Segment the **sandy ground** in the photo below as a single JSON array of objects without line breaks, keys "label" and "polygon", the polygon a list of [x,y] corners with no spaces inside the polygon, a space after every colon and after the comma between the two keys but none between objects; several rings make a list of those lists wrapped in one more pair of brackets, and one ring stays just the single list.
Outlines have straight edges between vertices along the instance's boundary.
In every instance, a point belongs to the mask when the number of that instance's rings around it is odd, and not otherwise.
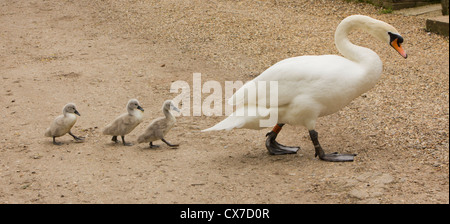
[{"label": "sandy ground", "polygon": [[[97,0],[16,0],[0,2],[0,115],[0,203],[449,203],[449,39],[425,32],[425,18],[379,13],[379,9],[373,6],[342,1],[268,1],[137,0],[133,1]],[[296,155],[270,156],[264,146],[266,130],[240,130],[206,133],[199,133],[225,117],[191,116],[178,117],[176,126],[167,136],[166,140],[182,145],[176,150],[163,145],[158,149],[148,149],[148,144],[137,144],[136,139],[153,118],[161,116],[161,103],[178,95],[170,92],[171,82],[183,80],[191,84],[193,72],[202,73],[202,81],[249,81],[275,62],[288,57],[311,54],[337,54],[333,39],[335,28],[342,19],[351,14],[365,14],[392,24],[402,33],[409,56],[406,61],[386,44],[375,41],[365,33],[353,33],[351,41],[375,50],[384,62],[384,73],[376,87],[355,100],[340,112],[319,119],[317,127],[325,151],[353,152],[359,154],[352,163],[329,163],[316,159],[306,128],[286,125],[278,138],[279,142],[288,145],[300,145],[301,149]],[[114,118],[125,111],[125,105],[129,98],[137,98],[145,109],[144,120],[126,139],[136,144],[128,147],[112,144],[110,137],[101,135],[101,129]],[[51,139],[43,136],[46,128],[67,102],[75,102],[81,115],[72,130],[74,134],[87,137],[83,143],[77,143],[68,135],[58,138],[64,145],[52,146]]]}]

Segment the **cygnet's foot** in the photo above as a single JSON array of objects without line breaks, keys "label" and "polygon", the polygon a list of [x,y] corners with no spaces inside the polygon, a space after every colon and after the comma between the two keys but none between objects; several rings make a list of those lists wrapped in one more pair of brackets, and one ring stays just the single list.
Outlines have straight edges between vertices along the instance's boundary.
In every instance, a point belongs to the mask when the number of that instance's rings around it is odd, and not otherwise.
[{"label": "cygnet's foot", "polygon": [[133,144],[128,142],[123,142],[123,145],[126,146],[133,146]]},{"label": "cygnet's foot", "polygon": [[77,141],[81,141],[85,139],[85,137],[77,136],[76,136],[70,132],[68,133]]},{"label": "cygnet's foot", "polygon": [[126,142],[123,135],[122,137],[121,135],[123,145],[126,146],[131,146],[134,144]]},{"label": "cygnet's foot", "polygon": [[64,143],[60,142],[56,142],[55,137],[53,137],[53,144],[56,145],[61,145]]},{"label": "cygnet's foot", "polygon": [[352,162],[354,161],[354,157],[358,154],[340,154],[336,152],[329,154],[316,154],[317,157],[318,155],[320,159],[325,161],[336,162]]},{"label": "cygnet's foot", "polygon": [[64,143],[60,142],[55,142],[54,140],[53,144],[56,145],[62,145]]},{"label": "cygnet's foot", "polygon": [[159,148],[160,146],[159,145],[155,145],[151,142],[149,144],[151,149],[152,148]]},{"label": "cygnet's foot", "polygon": [[117,136],[113,136],[111,140],[112,141],[117,144],[118,143],[120,142],[117,140]]},{"label": "cygnet's foot", "polygon": [[172,147],[177,147],[180,145],[178,144],[172,144],[164,139],[160,139],[169,146]]},{"label": "cygnet's foot", "polygon": [[85,137],[77,136],[73,138],[77,141],[81,141],[80,142],[85,140]]},{"label": "cygnet's foot", "polygon": [[277,137],[277,133],[271,131],[265,135],[267,136],[266,143],[266,147],[270,154],[273,155],[293,154],[297,153],[297,151],[301,148],[299,147],[295,147],[285,146],[275,141],[276,137]]}]

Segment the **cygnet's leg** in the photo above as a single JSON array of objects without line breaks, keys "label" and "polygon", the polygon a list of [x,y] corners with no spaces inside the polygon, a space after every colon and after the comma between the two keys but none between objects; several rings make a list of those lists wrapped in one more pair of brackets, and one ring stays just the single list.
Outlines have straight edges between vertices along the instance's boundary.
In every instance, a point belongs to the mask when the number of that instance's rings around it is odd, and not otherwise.
[{"label": "cygnet's leg", "polygon": [[163,138],[160,139],[169,146],[172,147],[177,147],[180,145],[178,144],[172,144],[168,142]]},{"label": "cygnet's leg", "polygon": [[64,144],[60,142],[56,142],[55,138],[57,137],[53,136],[53,144],[56,145],[60,145]]},{"label": "cygnet's leg", "polygon": [[274,126],[274,128],[270,132],[265,135],[267,136],[266,143],[266,147],[271,155],[293,154],[294,154],[301,148],[299,147],[291,147],[282,145],[275,141],[276,138],[281,129],[284,125],[285,124],[278,124]]},{"label": "cygnet's leg", "polygon": [[126,143],[124,137],[125,136],[121,136],[123,145],[126,146],[131,146],[134,144],[130,143]]},{"label": "cygnet's leg", "polygon": [[117,144],[119,141],[117,140],[117,136],[113,136],[111,140],[112,141]]},{"label": "cygnet's leg", "polygon": [[84,137],[80,137],[76,136],[75,135],[70,132],[72,131],[69,131],[69,133],[75,140],[79,141],[84,139]]},{"label": "cygnet's leg", "polygon": [[155,145],[151,142],[149,144],[151,149],[152,148],[156,148],[161,147],[159,145]]},{"label": "cygnet's leg", "polygon": [[357,154],[340,154],[336,152],[334,153],[329,154],[325,154],[325,153],[320,144],[318,140],[318,133],[314,130],[310,130],[309,132],[310,136],[315,148],[315,157],[319,156],[320,159],[325,161],[338,162],[352,162]]}]

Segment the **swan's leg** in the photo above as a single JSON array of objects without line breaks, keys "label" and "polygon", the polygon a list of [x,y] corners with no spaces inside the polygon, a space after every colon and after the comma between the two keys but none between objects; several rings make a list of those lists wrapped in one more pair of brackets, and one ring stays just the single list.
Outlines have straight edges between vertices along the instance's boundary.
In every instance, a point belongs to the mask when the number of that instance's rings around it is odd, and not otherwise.
[{"label": "swan's leg", "polygon": [[315,148],[315,157],[319,156],[320,159],[325,161],[338,162],[350,162],[354,160],[354,156],[356,156],[356,154],[338,154],[337,152],[329,154],[325,154],[325,153],[320,144],[318,140],[318,133],[314,130],[310,130],[309,132],[310,136]]},{"label": "swan's leg", "polygon": [[161,146],[158,145],[153,145],[153,143],[151,142],[149,144],[151,149],[152,148],[157,148]]},{"label": "swan's leg", "polygon": [[75,140],[79,141],[84,139],[84,137],[80,137],[76,136],[75,135],[70,132],[72,131],[69,131],[69,133]]},{"label": "swan's leg", "polygon": [[131,146],[134,144],[130,143],[126,143],[124,137],[125,136],[121,136],[123,145],[126,146]]},{"label": "swan's leg", "polygon": [[270,132],[265,135],[267,136],[266,143],[266,148],[268,149],[269,153],[273,155],[292,154],[296,153],[300,148],[301,147],[291,147],[282,145],[275,141],[276,138],[281,129],[284,125],[285,124],[277,124]]},{"label": "swan's leg", "polygon": [[56,145],[62,145],[62,143],[60,142],[56,142],[55,138],[57,138],[53,136],[53,144]]}]

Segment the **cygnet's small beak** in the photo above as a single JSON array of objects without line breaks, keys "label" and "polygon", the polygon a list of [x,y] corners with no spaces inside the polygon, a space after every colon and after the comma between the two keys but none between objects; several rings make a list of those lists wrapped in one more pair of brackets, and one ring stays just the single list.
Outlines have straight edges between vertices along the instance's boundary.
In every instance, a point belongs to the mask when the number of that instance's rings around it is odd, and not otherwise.
[{"label": "cygnet's small beak", "polygon": [[180,112],[180,110],[176,107],[172,105],[171,108],[172,109],[178,112]]},{"label": "cygnet's small beak", "polygon": [[81,116],[79,112],[76,110],[75,109],[74,113],[79,116]]},{"label": "cygnet's small beak", "polygon": [[140,106],[138,106],[137,109],[142,110],[140,111],[144,112],[144,109]]}]

